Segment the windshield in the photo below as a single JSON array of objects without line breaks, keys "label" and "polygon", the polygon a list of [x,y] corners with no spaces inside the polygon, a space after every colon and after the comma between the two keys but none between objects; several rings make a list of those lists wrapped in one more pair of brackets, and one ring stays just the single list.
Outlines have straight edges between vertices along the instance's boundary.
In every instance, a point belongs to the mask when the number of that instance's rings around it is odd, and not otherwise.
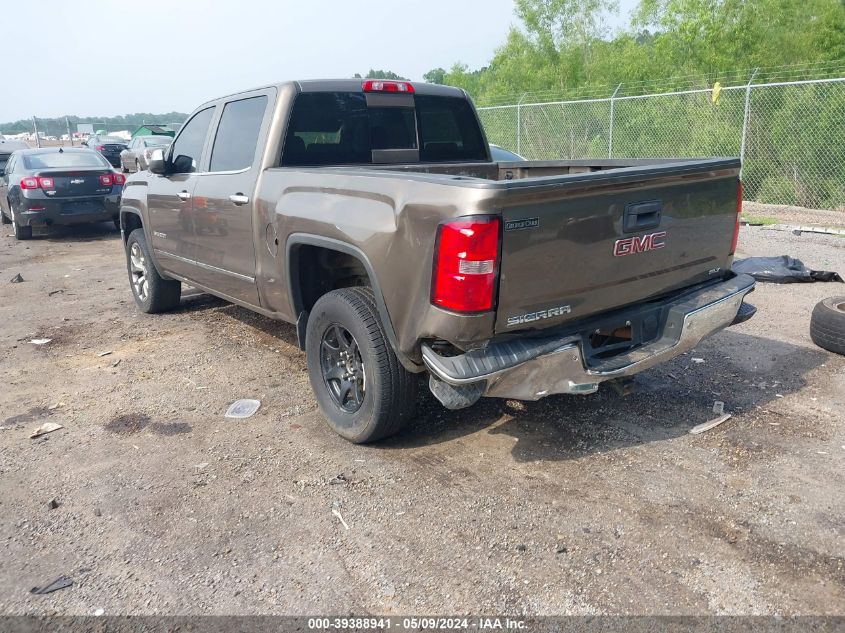
[{"label": "windshield", "polygon": [[525,159],[521,156],[517,154],[495,145],[490,145],[491,158],[495,161],[524,161]]},{"label": "windshield", "polygon": [[109,163],[97,153],[91,152],[57,152],[53,153],[32,154],[24,156],[24,163],[27,169],[41,169],[75,167],[97,167],[110,168]]},{"label": "windshield", "polygon": [[168,146],[173,140],[169,137],[156,137],[152,138],[144,139],[144,147],[161,147]]}]

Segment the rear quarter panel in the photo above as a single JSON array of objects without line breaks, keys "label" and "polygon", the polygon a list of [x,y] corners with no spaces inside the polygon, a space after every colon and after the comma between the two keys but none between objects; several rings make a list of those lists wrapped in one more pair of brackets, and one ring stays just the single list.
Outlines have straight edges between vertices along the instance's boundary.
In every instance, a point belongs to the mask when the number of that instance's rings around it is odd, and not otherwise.
[{"label": "rear quarter panel", "polygon": [[[288,283],[277,283],[288,278],[288,244],[305,236],[314,236],[342,242],[361,252],[374,273],[400,352],[419,361],[417,346],[420,338],[439,337],[461,344],[488,338],[492,332],[493,312],[457,317],[430,304],[430,286],[437,226],[446,219],[465,215],[489,213],[494,195],[487,191],[438,182],[410,179],[400,175],[349,169],[297,169],[279,168],[266,171],[262,176],[257,213],[268,222],[258,247],[262,299],[268,309],[281,314],[291,322],[297,317]],[[276,254],[270,234],[278,241]]]}]

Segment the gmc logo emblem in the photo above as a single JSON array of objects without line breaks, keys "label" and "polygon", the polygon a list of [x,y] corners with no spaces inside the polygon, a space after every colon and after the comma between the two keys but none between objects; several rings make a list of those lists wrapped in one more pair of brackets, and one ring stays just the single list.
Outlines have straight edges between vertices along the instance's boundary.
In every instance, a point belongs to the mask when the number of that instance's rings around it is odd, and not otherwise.
[{"label": "gmc logo emblem", "polygon": [[613,255],[619,257],[659,249],[665,247],[666,230],[650,234],[628,238],[620,239],[615,242]]}]

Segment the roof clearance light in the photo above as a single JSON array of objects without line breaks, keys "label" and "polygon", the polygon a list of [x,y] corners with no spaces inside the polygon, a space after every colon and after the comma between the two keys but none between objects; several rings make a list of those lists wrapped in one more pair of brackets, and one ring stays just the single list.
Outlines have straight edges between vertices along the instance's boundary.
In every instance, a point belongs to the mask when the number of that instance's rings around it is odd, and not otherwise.
[{"label": "roof clearance light", "polygon": [[366,80],[363,84],[363,92],[384,92],[401,93],[414,94],[414,88],[412,84],[408,82],[384,81]]}]

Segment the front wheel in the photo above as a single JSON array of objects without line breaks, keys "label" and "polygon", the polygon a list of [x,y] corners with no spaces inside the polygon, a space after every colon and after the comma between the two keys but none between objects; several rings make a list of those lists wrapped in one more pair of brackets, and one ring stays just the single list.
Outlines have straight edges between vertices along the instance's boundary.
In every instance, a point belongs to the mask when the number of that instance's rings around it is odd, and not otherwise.
[{"label": "front wheel", "polygon": [[156,313],[171,310],[179,305],[181,294],[181,283],[176,280],[169,280],[162,277],[158,272],[153,263],[146,241],[143,228],[133,230],[126,243],[127,266],[131,290],[136,304],[141,311],[147,313]]},{"label": "front wheel", "polygon": [[12,220],[1,210],[0,211],[0,222],[4,225],[6,225],[11,224]]},{"label": "front wheel", "polygon": [[345,288],[327,293],[318,300],[309,315],[306,337],[306,350],[309,378],[319,406],[332,430],[353,443],[373,442],[395,434],[413,417],[416,395],[416,377],[402,367],[388,341],[376,307],[373,292],[368,288]]}]

